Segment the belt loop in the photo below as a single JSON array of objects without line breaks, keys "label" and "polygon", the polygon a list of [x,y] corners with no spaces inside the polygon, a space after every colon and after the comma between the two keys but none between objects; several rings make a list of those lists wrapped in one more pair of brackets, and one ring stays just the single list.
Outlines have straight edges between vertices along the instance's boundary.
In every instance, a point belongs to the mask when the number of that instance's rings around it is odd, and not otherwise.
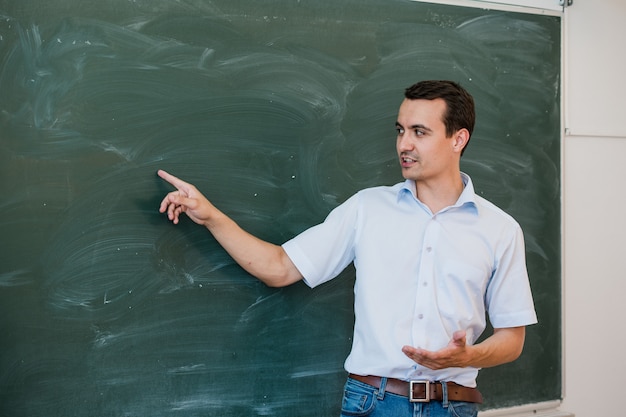
[{"label": "belt loop", "polygon": [[385,377],[381,377],[380,384],[380,386],[378,390],[377,397],[378,400],[383,400],[385,395],[386,388],[387,382],[387,378]]},{"label": "belt loop", "polygon": [[448,400],[448,387],[446,382],[445,381],[441,381],[440,383],[442,388],[442,404],[443,408],[448,408],[449,403]]}]

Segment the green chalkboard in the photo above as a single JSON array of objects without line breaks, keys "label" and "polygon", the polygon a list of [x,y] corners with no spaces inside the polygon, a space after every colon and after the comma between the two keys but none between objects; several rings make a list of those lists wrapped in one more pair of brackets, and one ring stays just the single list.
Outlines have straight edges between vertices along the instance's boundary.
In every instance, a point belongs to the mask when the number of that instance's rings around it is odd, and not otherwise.
[{"label": "green chalkboard", "polygon": [[513,364],[483,371],[478,381],[490,408],[559,399],[561,395],[560,255],[560,17],[391,0],[0,0],[0,416],[338,416],[345,374],[342,365],[351,345],[353,268],[316,290],[302,284],[271,290],[242,271],[204,229],[187,220],[174,227],[156,210],[168,186],[155,175],[160,167],[197,185],[216,205],[258,236],[279,244],[322,219],[333,208],[362,187],[400,182],[395,153],[395,117],[405,87],[421,79],[452,79],[463,84],[477,99],[478,125],[462,163],[480,193],[513,215],[525,230],[528,263],[540,324],[529,328],[524,355]]}]

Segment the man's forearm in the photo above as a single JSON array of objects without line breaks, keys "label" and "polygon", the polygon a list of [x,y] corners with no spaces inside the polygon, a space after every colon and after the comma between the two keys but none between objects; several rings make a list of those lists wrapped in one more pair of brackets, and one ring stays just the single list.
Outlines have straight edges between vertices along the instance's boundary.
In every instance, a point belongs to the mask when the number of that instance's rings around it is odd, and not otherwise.
[{"label": "man's forearm", "polygon": [[469,356],[469,363],[465,366],[471,366],[477,368],[484,368],[496,366],[516,360],[522,352],[525,338],[525,327],[515,327],[513,328],[507,328],[495,329],[493,334],[482,342],[473,346],[469,347],[471,353]]},{"label": "man's forearm", "polygon": [[269,286],[276,287],[282,287],[297,282],[302,277],[281,246],[264,241],[243,230],[237,223],[219,211],[204,224],[222,246],[238,264],[248,272],[262,281]]}]

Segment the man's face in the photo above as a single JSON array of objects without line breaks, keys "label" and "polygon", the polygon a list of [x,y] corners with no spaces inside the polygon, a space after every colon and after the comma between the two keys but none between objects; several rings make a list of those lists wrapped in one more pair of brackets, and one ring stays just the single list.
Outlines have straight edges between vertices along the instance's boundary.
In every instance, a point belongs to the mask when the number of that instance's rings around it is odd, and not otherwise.
[{"label": "man's face", "polygon": [[405,179],[424,181],[435,179],[443,174],[451,173],[450,169],[457,169],[459,156],[455,150],[455,140],[451,137],[447,137],[442,115],[446,109],[446,103],[443,99],[427,100],[413,100],[405,99],[400,107],[396,125],[398,133],[396,147],[403,175]]}]

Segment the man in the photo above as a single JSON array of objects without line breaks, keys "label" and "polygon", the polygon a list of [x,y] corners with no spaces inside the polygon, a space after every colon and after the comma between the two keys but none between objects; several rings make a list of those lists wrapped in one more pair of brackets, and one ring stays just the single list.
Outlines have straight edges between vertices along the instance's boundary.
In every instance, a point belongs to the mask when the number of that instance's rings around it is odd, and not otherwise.
[{"label": "man", "polygon": [[[475,387],[478,368],[496,366],[516,359],[522,351],[526,326],[537,322],[526,270],[523,236],[519,225],[508,215],[475,193],[470,177],[460,171],[460,159],[473,131],[475,115],[473,99],[460,85],[449,81],[424,81],[407,88],[397,119],[397,153],[405,182],[389,187],[376,187],[360,191],[331,212],[324,222],[307,230],[281,246],[262,241],[244,231],[232,220],[217,209],[193,186],[163,171],[158,174],[178,189],[165,197],[159,208],[176,224],[183,212],[195,222],[206,227],[240,266],[270,286],[286,286],[303,279],[311,288],[333,278],[351,262],[356,266],[354,335],[352,349],[344,365],[349,375],[344,392],[341,416],[476,416],[482,397]],[[494,333],[480,343],[475,343],[486,326],[487,313],[494,328]]]}]

